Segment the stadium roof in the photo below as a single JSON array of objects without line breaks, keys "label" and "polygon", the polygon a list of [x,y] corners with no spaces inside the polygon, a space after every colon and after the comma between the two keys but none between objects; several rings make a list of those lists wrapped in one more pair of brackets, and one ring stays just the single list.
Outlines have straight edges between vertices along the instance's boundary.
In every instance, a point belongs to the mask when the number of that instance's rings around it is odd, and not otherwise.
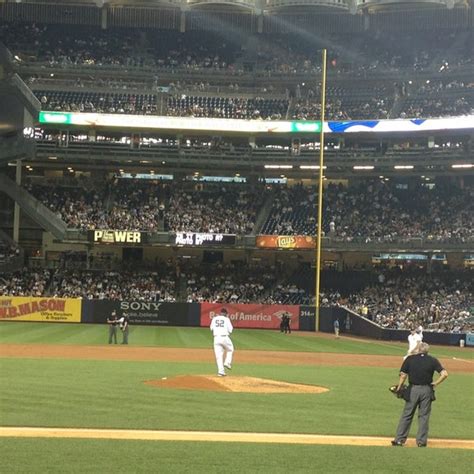
[{"label": "stadium roof", "polygon": [[440,6],[451,9],[457,6],[469,6],[469,0],[136,0],[75,0],[71,1],[65,0],[16,0],[16,3],[56,4],[61,5],[95,5],[100,8],[108,6],[118,6],[123,5],[129,7],[172,7],[184,10],[195,8],[221,9],[223,7],[231,7],[247,9],[255,13],[298,7],[315,7],[349,12],[355,14],[363,10],[400,9]]}]

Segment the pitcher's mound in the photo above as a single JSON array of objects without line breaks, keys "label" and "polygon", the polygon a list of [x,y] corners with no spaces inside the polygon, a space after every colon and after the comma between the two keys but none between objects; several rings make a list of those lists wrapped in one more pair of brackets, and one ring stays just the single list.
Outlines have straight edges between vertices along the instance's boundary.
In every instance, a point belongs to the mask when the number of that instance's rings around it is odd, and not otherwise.
[{"label": "pitcher's mound", "polygon": [[160,380],[154,380],[144,381],[145,384],[158,387],[188,390],[221,391],[228,392],[265,393],[323,393],[329,391],[327,388],[318,386],[290,383],[279,381],[243,376],[232,376],[220,377],[212,375],[184,375],[170,378],[164,378]]}]

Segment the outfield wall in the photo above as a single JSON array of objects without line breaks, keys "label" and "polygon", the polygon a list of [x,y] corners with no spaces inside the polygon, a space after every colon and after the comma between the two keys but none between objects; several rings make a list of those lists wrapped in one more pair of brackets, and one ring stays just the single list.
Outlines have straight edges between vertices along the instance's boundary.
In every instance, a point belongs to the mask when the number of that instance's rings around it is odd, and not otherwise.
[{"label": "outfield wall", "polygon": [[[354,335],[390,341],[398,341],[407,342],[408,337],[410,330],[403,330],[383,328],[371,321],[345,308],[330,308],[338,311],[334,313],[340,322],[341,332],[347,332]],[[427,331],[423,331],[423,340],[429,344],[452,345],[460,346],[460,340],[470,341],[470,335],[465,333],[442,333]],[[328,332],[333,331],[326,326],[320,325],[320,330]],[[342,321],[347,321],[348,317],[350,321],[349,327],[343,326]]]},{"label": "outfield wall", "polygon": [[[11,321],[28,321],[106,324],[108,318],[114,310],[119,318],[127,314],[131,325],[209,327],[211,318],[225,307],[235,328],[272,329],[278,331],[283,314],[290,316],[292,330],[316,331],[315,310],[314,306],[228,303],[187,303],[153,302],[130,300],[107,300],[67,298],[9,297],[0,297],[0,320]],[[320,307],[319,331],[330,333],[334,332],[334,321],[338,319],[340,333],[389,341],[407,341],[409,331],[382,328],[373,322],[343,307]],[[467,345],[474,345],[474,335],[457,333],[439,333],[425,331],[424,341],[431,344],[460,345],[460,340],[464,340]]]},{"label": "outfield wall", "polygon": [[129,318],[130,325],[149,325],[172,326],[200,326],[200,305],[197,303],[181,303],[159,302],[108,300],[83,300],[82,323],[100,323],[105,324],[112,311],[116,311],[118,318],[126,314]]}]

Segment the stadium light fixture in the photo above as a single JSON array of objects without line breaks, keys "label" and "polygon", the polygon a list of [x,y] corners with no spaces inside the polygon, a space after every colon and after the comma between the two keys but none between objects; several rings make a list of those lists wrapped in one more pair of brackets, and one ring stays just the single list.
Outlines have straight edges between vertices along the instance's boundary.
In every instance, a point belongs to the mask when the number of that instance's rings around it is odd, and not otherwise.
[{"label": "stadium light fixture", "polygon": [[410,170],[414,168],[414,166],[412,165],[396,165],[395,164],[394,169],[401,170]]},{"label": "stadium light fixture", "polygon": [[[320,168],[320,166],[318,165],[300,165],[300,169],[310,169],[319,170]],[[324,165],[322,170],[327,169],[327,166]]]},{"label": "stadium light fixture", "polygon": [[374,168],[374,166],[370,165],[356,165],[352,167],[354,168],[352,169],[357,170],[373,170]]},{"label": "stadium light fixture", "polygon": [[293,165],[264,165],[264,168],[267,169],[293,169]]},{"label": "stadium light fixture", "polygon": [[51,160],[57,160],[58,159],[57,156],[49,156],[48,159]]},{"label": "stadium light fixture", "polygon": [[474,167],[474,164],[454,164],[450,166],[454,169],[470,169]]}]

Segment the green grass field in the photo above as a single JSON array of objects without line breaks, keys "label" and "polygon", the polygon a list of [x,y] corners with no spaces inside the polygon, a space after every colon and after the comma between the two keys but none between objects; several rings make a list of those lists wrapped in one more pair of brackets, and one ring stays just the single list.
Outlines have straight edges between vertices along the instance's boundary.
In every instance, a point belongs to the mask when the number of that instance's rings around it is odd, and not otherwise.
[{"label": "green grass field", "polygon": [[[283,336],[279,331],[240,329],[235,331],[232,338],[237,350],[261,350],[295,352],[319,352],[387,355],[405,355],[407,347],[406,343],[344,339],[342,343],[331,338],[319,338],[313,333],[295,333],[291,336]],[[26,322],[5,322],[0,325],[0,343],[47,344],[104,345],[107,341],[108,335],[106,325],[83,324],[54,324]],[[212,338],[209,330],[205,328],[136,326],[131,328],[130,335],[130,343],[134,346],[159,347],[209,348],[212,344]],[[474,349],[440,346],[433,346],[432,353],[438,357],[460,357],[474,360]]]},{"label": "green grass field", "polygon": [[2,465],[4,472],[17,473],[87,473],[151,473],[270,473],[274,474],[301,473],[387,473],[410,474],[414,472],[439,474],[468,472],[472,469],[473,451],[440,449],[427,450],[405,449],[401,454],[399,448],[334,446],[274,445],[259,445],[243,443],[168,442],[103,440],[21,439],[2,439]]},{"label": "green grass field", "polygon": [[[399,377],[396,370],[384,368],[237,364],[231,374],[326,386],[331,390],[321,395],[299,394],[262,394],[166,390],[144,385],[142,381],[185,374],[212,374],[215,370],[214,359],[206,363],[190,362],[34,359],[0,358],[0,426],[30,426],[267,432],[393,436],[403,404],[386,390]],[[412,472],[415,466],[420,472],[468,472],[474,460],[474,451],[442,449],[418,449],[398,448],[333,446],[273,445],[260,444],[54,439],[28,439],[0,438],[4,472],[288,472],[342,472],[348,469],[354,472]],[[237,351],[252,349],[307,352],[327,352],[402,356],[406,350],[405,344],[326,338],[312,334],[285,336],[275,331],[237,330],[233,339]],[[431,420],[430,437],[435,438],[474,439],[474,375],[470,373],[455,373],[439,389]],[[0,328],[0,343],[103,345],[107,338],[107,328],[103,326],[29,323],[1,323]],[[212,339],[208,330],[197,328],[133,327],[130,336],[132,346],[211,348]],[[473,359],[473,349],[432,347],[434,356]],[[411,434],[416,432],[416,419]]]}]

